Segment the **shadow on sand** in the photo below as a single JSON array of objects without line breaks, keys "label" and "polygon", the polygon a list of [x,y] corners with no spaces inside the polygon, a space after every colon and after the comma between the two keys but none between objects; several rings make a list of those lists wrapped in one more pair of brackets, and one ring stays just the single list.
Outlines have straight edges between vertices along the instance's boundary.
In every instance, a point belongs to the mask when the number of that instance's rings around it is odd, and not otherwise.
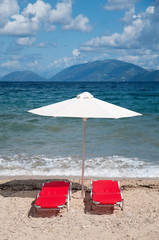
[{"label": "shadow on sand", "polygon": [[84,211],[86,213],[98,215],[106,214],[108,215],[113,214],[114,211],[114,207],[102,206],[98,206],[96,205],[92,202],[90,190],[86,190],[85,194],[84,203],[85,206]]}]

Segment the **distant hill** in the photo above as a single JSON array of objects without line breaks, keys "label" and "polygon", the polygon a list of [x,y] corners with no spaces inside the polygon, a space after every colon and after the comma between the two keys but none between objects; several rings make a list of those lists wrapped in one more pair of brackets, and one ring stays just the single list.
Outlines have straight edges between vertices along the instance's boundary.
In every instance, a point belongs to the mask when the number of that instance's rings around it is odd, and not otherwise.
[{"label": "distant hill", "polygon": [[139,81],[149,81],[147,80],[152,81],[159,81],[159,70],[156,70],[148,72],[147,73],[139,78]]},{"label": "distant hill", "polygon": [[53,77],[52,76],[51,81],[56,81],[54,82],[60,81],[67,82],[71,81],[76,82],[80,81],[83,82],[83,81],[90,82],[95,82],[116,81],[138,81],[138,79],[140,79],[148,73],[148,71],[136,65],[121,61],[115,60],[104,60],[102,61],[95,61],[69,67],[60,72]]},{"label": "distant hill", "polygon": [[23,82],[39,81],[45,81],[46,79],[33,72],[29,71],[16,71],[14,72],[13,72],[9,74],[6,75],[0,79],[2,81],[13,81],[13,82],[15,81],[20,82],[18,81]]},{"label": "distant hill", "polygon": [[118,82],[141,81],[159,81],[159,70],[147,70],[140,67],[136,65],[122,61],[109,59],[109,60],[92,61],[87,63],[72,66],[63,70],[51,78],[50,79],[44,78],[33,72],[29,71],[18,71],[8,74],[0,79],[0,81],[21,81],[25,82],[34,81],[39,82],[37,81],[42,81],[65,82],[113,82],[111,81]]}]

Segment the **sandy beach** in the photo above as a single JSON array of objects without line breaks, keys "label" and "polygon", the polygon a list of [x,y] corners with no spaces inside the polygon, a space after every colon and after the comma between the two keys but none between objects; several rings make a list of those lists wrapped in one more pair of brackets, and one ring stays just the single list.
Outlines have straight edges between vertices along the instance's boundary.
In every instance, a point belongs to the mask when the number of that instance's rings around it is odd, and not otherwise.
[{"label": "sandy beach", "polygon": [[20,179],[11,177],[0,179],[0,200],[1,204],[0,217],[0,239],[3,240],[37,239],[42,240],[51,240],[56,239],[60,240],[67,239],[71,240],[78,239],[90,239],[94,240],[98,239],[105,240],[123,239],[146,240],[159,240],[159,179],[152,180],[148,179],[141,180],[137,179],[126,179],[120,181],[125,202],[123,211],[119,208],[112,209],[104,208],[99,210],[96,208],[90,209],[91,202],[90,197],[90,192],[91,180],[85,180],[86,192],[85,199],[81,200],[80,181],[77,179],[70,179],[73,183],[73,189],[72,198],[70,202],[70,208],[68,213],[65,207],[56,217],[54,212],[39,214],[35,211],[33,205],[38,191],[41,187],[43,182],[49,179]]}]

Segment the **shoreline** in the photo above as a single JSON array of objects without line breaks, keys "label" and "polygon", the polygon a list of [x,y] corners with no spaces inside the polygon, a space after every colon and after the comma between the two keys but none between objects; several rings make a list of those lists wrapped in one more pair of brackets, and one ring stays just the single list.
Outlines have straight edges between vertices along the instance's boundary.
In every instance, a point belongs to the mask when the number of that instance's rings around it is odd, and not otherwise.
[{"label": "shoreline", "polygon": [[[75,176],[69,175],[71,176],[63,175],[64,176],[57,175],[53,176],[43,175],[3,175],[5,176],[0,176],[0,181],[3,180],[27,180],[31,179],[36,180],[41,179],[39,180],[48,179],[68,179],[73,180],[71,179],[77,180],[81,180],[82,177],[80,176]],[[119,180],[117,181],[126,180],[146,180],[159,181],[159,176],[158,178],[154,177],[155,178],[147,177],[114,177],[101,177],[87,176],[86,175],[85,180],[105,180]]]},{"label": "shoreline", "polygon": [[[38,191],[41,189],[44,182],[56,181],[60,180],[64,180],[72,182],[72,190],[80,192],[82,188],[82,179],[77,177],[75,178],[71,176],[70,177],[62,176],[55,177],[37,176],[24,176],[18,177],[20,176],[13,176],[15,177],[8,176],[10,177],[1,178],[0,181],[0,191],[8,191],[12,192],[17,191],[15,192],[22,191],[20,192],[31,191]],[[121,179],[123,178],[117,179],[118,178],[114,179],[111,180],[114,180],[119,181],[121,189],[123,190],[140,189],[150,189],[159,190],[159,178],[155,179],[151,179],[145,178],[147,179],[135,178],[127,178]],[[92,181],[93,181],[101,179],[102,180],[101,178],[93,178],[89,179],[85,179],[84,184],[85,194],[88,190],[89,193],[91,189]],[[109,180],[111,178],[104,178],[105,180]]]}]

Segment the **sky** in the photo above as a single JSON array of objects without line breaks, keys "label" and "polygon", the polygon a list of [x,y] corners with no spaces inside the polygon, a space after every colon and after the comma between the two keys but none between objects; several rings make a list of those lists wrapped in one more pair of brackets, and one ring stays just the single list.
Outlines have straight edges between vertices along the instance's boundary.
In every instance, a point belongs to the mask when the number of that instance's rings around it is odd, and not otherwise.
[{"label": "sky", "polygon": [[135,64],[147,69],[159,69],[159,0],[65,0],[0,0],[0,77],[14,71],[32,71],[44,77],[50,78],[65,68],[74,65],[84,63],[91,61],[109,59],[117,59]]}]

